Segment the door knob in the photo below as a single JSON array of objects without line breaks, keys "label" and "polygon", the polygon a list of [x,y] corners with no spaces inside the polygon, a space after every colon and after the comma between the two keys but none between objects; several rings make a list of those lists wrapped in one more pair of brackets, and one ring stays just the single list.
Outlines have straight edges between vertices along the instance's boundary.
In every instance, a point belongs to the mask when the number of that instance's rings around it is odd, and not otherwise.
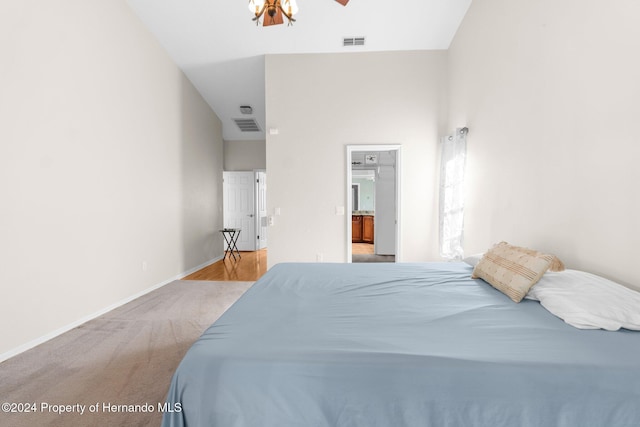
[{"label": "door knob", "polygon": [[255,216],[253,214],[249,214],[246,216],[253,217]]}]

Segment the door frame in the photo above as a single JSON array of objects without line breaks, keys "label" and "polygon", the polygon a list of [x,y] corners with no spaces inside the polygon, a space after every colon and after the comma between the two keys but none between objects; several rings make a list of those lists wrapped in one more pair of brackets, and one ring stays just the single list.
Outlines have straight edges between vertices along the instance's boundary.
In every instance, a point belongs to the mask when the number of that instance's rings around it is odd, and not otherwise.
[{"label": "door frame", "polygon": [[268,184],[266,182],[267,177],[265,169],[256,169],[254,172],[254,177],[256,182],[255,187],[255,203],[254,208],[255,212],[256,250],[266,249],[268,242],[268,234],[267,225],[263,226],[263,221],[267,222],[268,215],[266,215],[266,200],[264,201],[265,207],[264,221],[260,215],[260,181],[259,183],[260,174],[263,174],[265,182],[264,184],[265,188],[265,199],[266,197],[266,188]]},{"label": "door frame", "polygon": [[347,249],[347,263],[352,263],[352,231],[351,226],[353,210],[351,196],[352,174],[352,152],[358,152],[387,151],[396,151],[395,180],[396,189],[395,200],[395,213],[396,217],[395,232],[395,262],[401,262],[401,208],[401,160],[402,146],[399,144],[392,144],[370,145],[365,144],[361,145],[346,145],[346,209],[347,215],[345,215],[346,219],[347,239],[346,243]]}]

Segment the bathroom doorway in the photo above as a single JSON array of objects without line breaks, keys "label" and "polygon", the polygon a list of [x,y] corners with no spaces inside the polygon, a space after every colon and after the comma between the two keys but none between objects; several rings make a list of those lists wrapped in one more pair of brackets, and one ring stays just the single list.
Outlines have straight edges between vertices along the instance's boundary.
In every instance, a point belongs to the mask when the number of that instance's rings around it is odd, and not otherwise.
[{"label": "bathroom doorway", "polygon": [[400,161],[401,145],[347,145],[347,262],[400,262]]}]

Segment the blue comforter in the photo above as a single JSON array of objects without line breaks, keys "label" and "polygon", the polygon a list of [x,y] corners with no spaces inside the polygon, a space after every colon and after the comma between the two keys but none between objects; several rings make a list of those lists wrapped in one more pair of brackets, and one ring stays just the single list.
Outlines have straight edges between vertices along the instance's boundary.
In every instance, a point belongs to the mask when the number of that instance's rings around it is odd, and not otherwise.
[{"label": "blue comforter", "polygon": [[175,372],[168,395],[169,407],[181,407],[180,412],[164,413],[163,426],[267,427],[486,426],[640,427],[640,333],[627,331],[577,330],[546,311],[538,302],[526,300],[517,304],[482,281],[470,279],[471,268],[461,263],[395,264],[282,264],[276,265],[194,343]]}]

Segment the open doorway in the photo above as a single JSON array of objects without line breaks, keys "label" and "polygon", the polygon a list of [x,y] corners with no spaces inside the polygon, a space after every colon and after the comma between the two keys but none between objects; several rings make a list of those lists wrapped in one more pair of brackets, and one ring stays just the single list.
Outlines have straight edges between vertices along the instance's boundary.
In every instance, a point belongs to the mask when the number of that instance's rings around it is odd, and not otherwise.
[{"label": "open doorway", "polygon": [[400,161],[401,145],[347,145],[347,262],[400,262]]}]

